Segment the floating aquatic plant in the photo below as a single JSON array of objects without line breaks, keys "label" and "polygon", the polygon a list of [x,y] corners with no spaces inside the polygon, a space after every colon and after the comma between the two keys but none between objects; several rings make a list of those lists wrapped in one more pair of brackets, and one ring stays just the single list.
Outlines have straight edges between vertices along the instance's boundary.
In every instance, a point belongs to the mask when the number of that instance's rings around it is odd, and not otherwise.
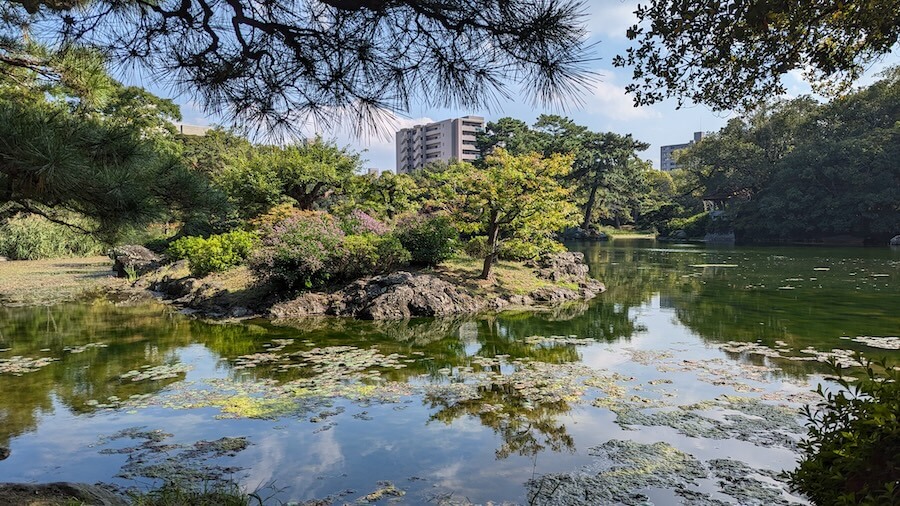
[{"label": "floating aquatic plant", "polygon": [[0,374],[8,374],[16,376],[22,376],[23,374],[32,373],[60,359],[49,357],[32,358],[17,355],[7,359],[0,359]]},{"label": "floating aquatic plant", "polygon": [[185,373],[193,369],[193,367],[187,364],[178,363],[156,366],[145,366],[140,370],[131,370],[121,375],[119,379],[126,379],[135,382],[147,380],[156,381],[167,379],[176,378]]}]

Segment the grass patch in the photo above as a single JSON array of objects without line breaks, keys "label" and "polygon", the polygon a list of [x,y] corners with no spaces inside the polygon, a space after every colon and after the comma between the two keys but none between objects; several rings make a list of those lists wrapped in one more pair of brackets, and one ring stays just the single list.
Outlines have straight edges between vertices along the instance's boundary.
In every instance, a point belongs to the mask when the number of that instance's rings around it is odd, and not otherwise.
[{"label": "grass patch", "polygon": [[231,482],[206,484],[198,488],[188,485],[170,482],[158,489],[147,492],[129,494],[132,506],[239,506],[262,505],[264,500],[258,493],[246,493],[236,484]]},{"label": "grass patch", "polygon": [[463,287],[474,293],[484,296],[501,295],[527,295],[541,288],[554,287],[560,287],[577,290],[579,285],[573,283],[557,283],[536,277],[533,268],[527,267],[524,262],[508,261],[496,261],[492,270],[493,280],[478,279],[483,266],[483,260],[477,259],[458,258],[445,261],[430,272],[434,275],[455,285]]},{"label": "grass patch", "polygon": [[652,231],[638,230],[626,226],[618,229],[610,226],[599,227],[598,231],[604,233],[612,238],[619,238],[623,239],[628,238],[656,238],[656,233]]},{"label": "grass patch", "polygon": [[0,262],[0,305],[47,305],[75,299],[88,292],[102,290],[122,283],[112,273],[110,258],[103,256],[27,261],[12,261]]}]

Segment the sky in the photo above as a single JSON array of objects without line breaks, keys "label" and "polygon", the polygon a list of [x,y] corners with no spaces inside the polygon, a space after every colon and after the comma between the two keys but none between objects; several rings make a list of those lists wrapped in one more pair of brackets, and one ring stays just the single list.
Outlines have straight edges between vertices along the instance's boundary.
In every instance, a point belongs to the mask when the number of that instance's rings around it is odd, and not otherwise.
[{"label": "sky", "polygon": [[[472,114],[485,117],[489,121],[509,116],[532,124],[540,114],[561,114],[596,131],[610,131],[622,134],[631,133],[636,139],[650,143],[650,148],[640,155],[658,169],[660,146],[688,142],[695,131],[712,132],[721,128],[735,113],[715,112],[703,105],[688,105],[678,109],[673,99],[650,106],[633,107],[632,99],[624,92],[630,70],[612,67],[612,57],[623,53],[629,44],[624,31],[636,21],[634,13],[638,0],[588,0],[586,25],[590,35],[590,42],[596,42],[595,54],[597,58],[592,69],[599,76],[580,106],[570,106],[563,109],[535,109],[528,100],[503,100],[489,110],[470,110],[431,108],[415,105],[403,115],[395,115],[393,128],[387,127],[381,135],[361,139],[341,130],[307,131],[308,137],[317,134],[362,153],[365,167],[394,170],[396,166],[393,130],[419,124]],[[139,82],[156,94],[172,98],[181,106],[184,123],[194,125],[218,124],[217,118],[209,116],[186,96],[175,95],[170,88]],[[790,97],[810,93],[810,88],[797,71],[783,77]],[[900,55],[895,53],[876,65],[859,84],[873,81],[880,69],[900,63]]]}]

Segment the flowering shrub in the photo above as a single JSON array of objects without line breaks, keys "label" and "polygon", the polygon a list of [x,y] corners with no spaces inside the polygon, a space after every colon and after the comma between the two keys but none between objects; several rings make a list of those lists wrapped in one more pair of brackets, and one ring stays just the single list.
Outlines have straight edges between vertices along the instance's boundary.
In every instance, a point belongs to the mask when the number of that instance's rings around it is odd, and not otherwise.
[{"label": "flowering shrub", "polygon": [[199,237],[184,237],[172,243],[167,250],[167,256],[172,259],[187,259],[192,276],[204,276],[214,272],[223,272],[244,262],[259,243],[259,238],[255,233],[238,230],[205,238]]},{"label": "flowering shrub", "polygon": [[358,209],[356,209],[349,214],[344,220],[344,230],[348,235],[367,234],[383,235],[388,233],[390,229],[387,224]]},{"label": "flowering shrub", "polygon": [[350,279],[366,275],[390,272],[404,265],[410,261],[411,255],[403,246],[398,238],[392,235],[376,235],[372,233],[346,236],[343,243],[345,254],[341,276]]},{"label": "flowering shrub", "polygon": [[322,286],[335,276],[342,262],[344,233],[332,215],[319,212],[303,212],[294,214],[272,226],[266,231],[263,241],[263,246],[251,260],[251,267],[259,277],[279,283],[289,288],[310,288]]},{"label": "flowering shrub", "polygon": [[455,249],[459,233],[446,216],[435,216],[427,217],[417,216],[406,219],[400,223],[398,237],[403,246],[410,252],[412,262],[419,264],[434,266],[452,256]]}]

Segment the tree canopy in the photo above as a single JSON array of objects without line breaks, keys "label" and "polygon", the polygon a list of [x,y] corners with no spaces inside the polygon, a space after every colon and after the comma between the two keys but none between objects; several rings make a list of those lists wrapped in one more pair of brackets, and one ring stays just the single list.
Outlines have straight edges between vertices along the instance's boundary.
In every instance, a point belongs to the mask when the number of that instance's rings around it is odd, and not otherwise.
[{"label": "tree canopy", "polygon": [[571,223],[575,208],[568,200],[570,191],[559,184],[559,179],[571,170],[572,156],[556,154],[545,159],[537,153],[515,156],[500,147],[485,158],[485,168],[478,169],[467,163],[455,163],[445,171],[433,175],[440,184],[440,204],[453,214],[461,231],[476,234],[487,234],[487,248],[481,277],[489,280],[493,263],[497,259],[499,242],[513,237],[526,241],[538,241],[545,239]]},{"label": "tree canopy", "polygon": [[668,98],[677,98],[680,105],[688,101],[706,104],[717,110],[750,109],[772,97],[787,92],[782,79],[787,72],[801,71],[819,92],[844,93],[875,60],[894,49],[900,36],[900,0],[853,0],[836,2],[831,0],[705,0],[688,2],[680,0],[649,0],[635,10],[639,23],[627,29],[627,37],[636,43],[613,61],[615,65],[633,69],[633,81],[625,87],[638,105],[652,104]]},{"label": "tree canopy", "polygon": [[[492,104],[498,96],[510,96],[509,83],[522,87],[537,103],[550,104],[585,91],[590,74],[585,65],[592,57],[584,26],[585,4],[576,0],[189,0],[183,1],[115,0],[13,0],[4,7],[4,37],[13,39],[23,27],[30,27],[31,36],[61,37],[67,44],[88,44],[104,49],[116,62],[138,62],[193,94],[209,110],[270,129],[303,127],[307,120],[365,126],[381,122],[386,111],[408,111],[414,98],[434,106],[476,108]],[[15,65],[16,54],[0,43],[0,60]]]},{"label": "tree canopy", "polygon": [[900,70],[894,69],[873,85],[826,104],[818,104],[805,98],[773,103],[744,117],[733,119],[723,129],[692,146],[680,159],[704,193],[722,196],[737,195],[728,211],[740,240],[814,240],[843,235],[869,239],[875,242],[885,241],[900,228],[900,207],[895,194],[900,185],[900,166],[896,162],[900,154]]},{"label": "tree canopy", "polygon": [[54,54],[33,46],[31,53],[46,56],[45,68],[13,67],[16,71],[0,74],[0,219],[21,213],[41,215],[51,221],[70,225],[87,232],[111,235],[125,227],[138,226],[174,213],[184,220],[213,206],[214,192],[181,164],[177,156],[179,148],[171,121],[180,118],[179,108],[170,101],[153,96],[141,89],[123,86],[106,74],[101,58],[93,51],[75,50]]}]

